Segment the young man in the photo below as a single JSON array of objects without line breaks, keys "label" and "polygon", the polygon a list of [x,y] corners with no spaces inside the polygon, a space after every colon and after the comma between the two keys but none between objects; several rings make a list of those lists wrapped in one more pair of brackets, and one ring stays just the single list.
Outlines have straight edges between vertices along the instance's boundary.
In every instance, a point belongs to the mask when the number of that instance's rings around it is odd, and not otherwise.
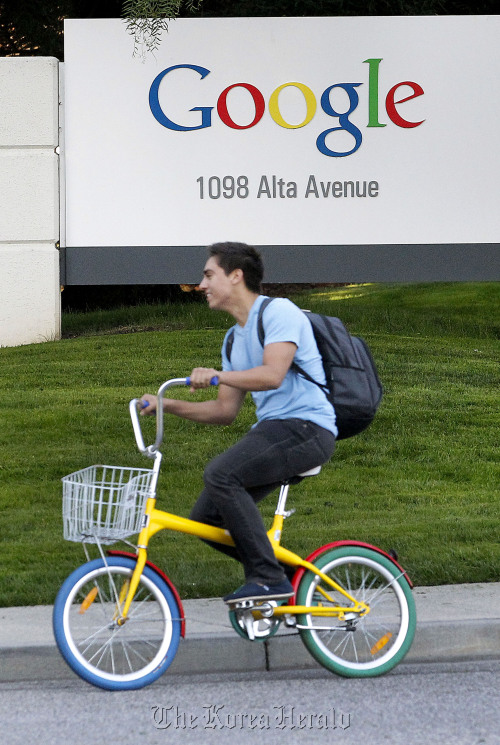
[{"label": "young man", "polygon": [[[257,422],[240,441],[209,463],[204,472],[205,487],[191,513],[191,519],[227,528],[234,540],[235,549],[212,545],[239,559],[244,567],[246,584],[223,599],[229,603],[244,600],[285,599],[293,594],[292,586],[276,559],[256,503],[284,481],[326,462],[334,452],[336,431],[334,410],[321,389],[289,368],[294,360],[318,382],[325,383],[321,360],[310,324],[303,312],[288,299],[274,299],[266,308],[263,315],[265,338],[263,347],[258,337],[257,324],[259,308],[265,297],[259,294],[264,271],[261,258],[255,248],[239,243],[218,243],[211,246],[200,286],[211,309],[226,311],[236,319],[230,360],[226,353],[227,333],[222,350],[222,370],[195,367],[190,376],[192,390],[209,387],[211,379],[217,376],[219,384],[217,399],[201,402],[164,399],[164,411],[180,417],[203,423],[226,425],[233,422],[240,410],[247,392],[251,392],[256,408]],[[154,414],[157,398],[147,394],[142,397],[145,407],[141,414]]]}]

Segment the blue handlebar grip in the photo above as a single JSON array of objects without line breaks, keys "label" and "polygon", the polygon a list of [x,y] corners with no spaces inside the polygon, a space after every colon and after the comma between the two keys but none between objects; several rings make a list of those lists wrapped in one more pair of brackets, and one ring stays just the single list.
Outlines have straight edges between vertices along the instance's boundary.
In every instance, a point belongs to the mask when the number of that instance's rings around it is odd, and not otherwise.
[{"label": "blue handlebar grip", "polygon": [[[210,385],[217,386],[219,382],[219,380],[218,376],[213,376],[210,382]],[[186,377],[186,386],[190,386],[191,382],[190,381],[190,377]]]},{"label": "blue handlebar grip", "polygon": [[141,410],[142,410],[146,408],[150,405],[149,402],[141,400]]}]

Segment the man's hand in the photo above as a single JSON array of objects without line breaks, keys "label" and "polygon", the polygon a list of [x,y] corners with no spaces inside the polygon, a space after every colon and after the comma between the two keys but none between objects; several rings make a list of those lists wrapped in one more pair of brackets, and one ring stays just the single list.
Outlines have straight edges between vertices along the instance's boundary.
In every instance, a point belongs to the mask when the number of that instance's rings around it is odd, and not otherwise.
[{"label": "man's hand", "polygon": [[141,408],[139,414],[143,416],[146,415],[155,415],[157,408],[157,397],[153,395],[148,394],[144,394],[141,398],[139,404]]},{"label": "man's hand", "polygon": [[196,368],[192,370],[190,377],[190,391],[193,392],[198,389],[206,388],[210,386],[211,382],[214,377],[219,377],[221,373],[211,368]]}]

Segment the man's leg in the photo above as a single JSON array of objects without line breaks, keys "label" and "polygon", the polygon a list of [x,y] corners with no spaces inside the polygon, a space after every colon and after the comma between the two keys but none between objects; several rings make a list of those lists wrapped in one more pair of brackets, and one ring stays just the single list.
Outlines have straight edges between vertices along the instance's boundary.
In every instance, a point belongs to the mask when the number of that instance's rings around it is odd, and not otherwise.
[{"label": "man's leg", "polygon": [[269,585],[276,585],[284,580],[283,569],[276,559],[255,500],[272,490],[277,484],[326,461],[332,454],[335,441],[333,435],[317,425],[299,420],[263,421],[233,447],[213,460],[207,467],[204,474],[205,488],[191,515],[193,519],[222,525],[230,531],[236,546],[236,557],[242,561],[247,582]]},{"label": "man's leg", "polygon": [[[190,514],[190,519],[194,520],[217,527],[224,528],[226,527],[222,518],[214,504],[212,502],[206,490],[203,490],[193,507]],[[204,543],[221,552],[242,563],[242,559],[235,546],[230,546],[205,539],[201,539]],[[248,488],[247,490],[252,497],[255,503],[259,502],[269,494],[280,486],[280,483],[254,488]]]}]

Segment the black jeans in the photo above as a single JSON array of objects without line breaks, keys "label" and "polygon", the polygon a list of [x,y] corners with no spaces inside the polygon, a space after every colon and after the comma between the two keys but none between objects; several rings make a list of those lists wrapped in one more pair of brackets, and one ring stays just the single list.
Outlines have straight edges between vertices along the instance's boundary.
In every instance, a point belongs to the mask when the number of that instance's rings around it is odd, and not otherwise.
[{"label": "black jeans", "polygon": [[243,564],[246,581],[274,585],[284,580],[283,569],[275,558],[261,515],[256,503],[282,483],[301,473],[326,462],[332,456],[335,446],[335,437],[331,432],[311,422],[299,419],[262,421],[250,430],[240,441],[210,462],[204,472],[204,488],[191,513],[191,519],[228,529],[234,541],[236,549],[209,542],[214,547],[240,560]]}]

